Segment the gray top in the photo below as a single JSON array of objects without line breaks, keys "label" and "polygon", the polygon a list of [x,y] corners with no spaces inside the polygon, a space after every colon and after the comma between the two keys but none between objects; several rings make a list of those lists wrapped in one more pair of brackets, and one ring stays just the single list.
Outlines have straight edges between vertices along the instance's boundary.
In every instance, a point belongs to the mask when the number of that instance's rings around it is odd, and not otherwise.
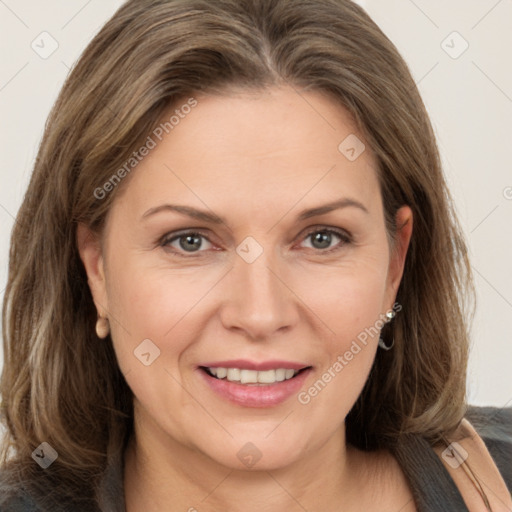
[{"label": "gray top", "polygon": [[[411,486],[418,512],[469,512],[457,487],[438,456],[427,441],[423,437],[416,435],[405,436],[402,443],[394,450],[394,454],[403,470]],[[478,407],[470,406],[466,417],[484,441],[510,492],[512,493],[512,408]],[[110,463],[102,479],[101,506],[93,511],[89,508],[65,507],[60,503],[50,509],[77,512],[125,512],[123,485],[123,471],[122,458],[120,457]],[[13,492],[5,488],[0,477],[0,512],[47,512],[48,509],[37,507],[37,497],[29,497],[20,490]]]}]

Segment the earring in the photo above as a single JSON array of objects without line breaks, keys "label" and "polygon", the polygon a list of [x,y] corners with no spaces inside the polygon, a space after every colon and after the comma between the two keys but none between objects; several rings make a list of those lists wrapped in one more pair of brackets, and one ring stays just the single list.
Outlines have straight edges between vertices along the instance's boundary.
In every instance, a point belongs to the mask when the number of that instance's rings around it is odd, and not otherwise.
[{"label": "earring", "polygon": [[387,312],[386,313],[387,323],[388,323],[396,316],[396,312],[392,310],[391,310]]},{"label": "earring", "polygon": [[[394,345],[394,337],[390,345],[386,345],[382,337],[379,337],[379,339],[378,346],[384,350],[388,351],[392,349]],[[386,313],[387,322],[385,323],[389,323],[396,315],[395,311],[391,310]]]},{"label": "earring", "polygon": [[390,345],[386,345],[382,337],[380,337],[378,343],[379,347],[387,351],[391,350],[393,348],[394,344],[394,338],[392,341]]},{"label": "earring", "polygon": [[110,331],[110,328],[108,318],[99,316],[97,320],[96,327],[96,333],[98,337],[98,338],[103,339],[107,337]]}]

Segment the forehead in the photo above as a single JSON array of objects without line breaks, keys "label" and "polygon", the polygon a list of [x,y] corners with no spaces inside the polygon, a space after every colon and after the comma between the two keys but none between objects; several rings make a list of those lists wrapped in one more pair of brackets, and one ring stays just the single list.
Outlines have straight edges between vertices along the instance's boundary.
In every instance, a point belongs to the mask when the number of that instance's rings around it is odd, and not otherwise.
[{"label": "forehead", "polygon": [[224,207],[226,203],[241,209],[257,206],[261,209],[270,209],[275,212],[276,205],[289,208],[301,201],[302,205],[333,201],[343,196],[351,196],[368,205],[375,203],[375,194],[379,194],[374,156],[344,107],[324,95],[314,92],[299,92],[291,88],[277,88],[258,92],[240,92],[235,94],[194,96],[195,106],[191,108],[183,106],[192,104],[185,99],[174,104],[161,118],[159,128],[150,135],[156,145],[137,167],[130,179],[126,192],[132,206],[137,210],[153,207],[159,202],[183,200],[199,206]]}]

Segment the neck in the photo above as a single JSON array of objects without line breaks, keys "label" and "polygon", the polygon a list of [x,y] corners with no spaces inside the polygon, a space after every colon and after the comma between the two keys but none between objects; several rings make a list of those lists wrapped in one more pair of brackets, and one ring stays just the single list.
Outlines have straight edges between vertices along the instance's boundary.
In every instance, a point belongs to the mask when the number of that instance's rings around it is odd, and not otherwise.
[{"label": "neck", "polygon": [[288,466],[265,470],[241,470],[224,466],[193,447],[184,444],[159,430],[154,424],[136,422],[135,433],[125,453],[125,471],[124,476],[126,507],[127,512],[142,510],[149,512],[164,510],[168,511],[211,512],[221,510],[243,510],[247,512],[274,512],[285,510],[338,510],[342,502],[345,510],[359,510],[362,482],[367,485],[369,468],[365,454],[345,443],[345,424],[330,437],[323,446],[312,453],[307,453]]}]

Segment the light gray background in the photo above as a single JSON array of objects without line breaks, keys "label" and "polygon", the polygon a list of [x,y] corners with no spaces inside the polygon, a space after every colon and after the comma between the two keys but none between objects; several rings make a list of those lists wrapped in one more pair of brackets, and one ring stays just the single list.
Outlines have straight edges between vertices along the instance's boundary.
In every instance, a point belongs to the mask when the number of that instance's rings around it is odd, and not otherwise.
[{"label": "light gray background", "polygon": [[[478,307],[472,334],[473,342],[468,379],[469,399],[471,404],[503,406],[512,404],[512,270],[512,157],[510,151],[512,147],[512,0],[369,0],[361,2],[376,22],[397,46],[408,63],[422,93],[437,133],[446,173],[469,242],[478,293]],[[42,2],[31,0],[0,0],[1,65],[0,70],[0,300],[6,284],[9,236],[29,178],[47,115],[70,68],[93,36],[122,3],[118,0],[49,0]],[[60,46],[49,58],[43,60],[31,47],[32,42],[49,49],[49,39],[42,43],[40,34],[47,30]],[[465,45],[464,40],[469,44],[468,50],[456,58]]]}]

